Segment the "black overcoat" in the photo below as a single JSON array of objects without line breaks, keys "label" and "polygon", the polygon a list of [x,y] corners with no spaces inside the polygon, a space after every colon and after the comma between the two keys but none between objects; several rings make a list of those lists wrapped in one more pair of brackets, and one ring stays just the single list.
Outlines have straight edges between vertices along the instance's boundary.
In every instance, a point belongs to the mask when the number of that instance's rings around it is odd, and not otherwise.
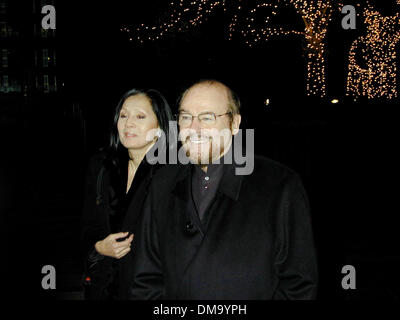
[{"label": "black overcoat", "polygon": [[256,156],[253,173],[245,176],[235,174],[235,164],[226,164],[216,197],[208,212],[210,216],[207,231],[189,212],[188,202],[191,201],[190,165],[168,165],[159,170],[153,178],[145,205],[141,225],[133,243],[135,254],[133,258],[134,278],[130,299],[315,299],[317,284],[317,264],[308,199],[299,176],[292,170],[270,159]]},{"label": "black overcoat", "polygon": [[[144,159],[138,168],[128,194],[126,194],[128,158],[123,158],[119,163],[120,167],[117,173],[110,163],[108,153],[103,151],[93,156],[89,162],[86,178],[84,207],[81,222],[81,242],[84,262],[87,270],[91,265],[95,265],[93,275],[91,293],[92,299],[103,299],[103,287],[108,286],[109,280],[113,282],[112,286],[115,290],[113,298],[127,299],[132,277],[132,251],[119,260],[109,257],[101,256],[95,257],[94,262],[88,260],[88,256],[94,252],[94,246],[96,242],[103,239],[112,233],[125,232],[136,233],[144,202],[153,173],[159,166],[151,165]],[[103,170],[101,180],[99,177],[101,170]]]}]

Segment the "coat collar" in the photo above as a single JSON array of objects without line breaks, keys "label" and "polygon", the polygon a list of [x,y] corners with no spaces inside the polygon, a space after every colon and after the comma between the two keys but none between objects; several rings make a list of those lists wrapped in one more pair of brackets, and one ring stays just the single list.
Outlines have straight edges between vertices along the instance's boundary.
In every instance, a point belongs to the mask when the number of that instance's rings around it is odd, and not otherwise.
[{"label": "coat collar", "polygon": [[[218,191],[227,196],[233,200],[238,200],[240,192],[243,175],[235,175],[237,165],[233,160],[233,164],[219,164],[224,166],[224,172],[221,179],[220,183],[218,187]],[[176,195],[183,200],[189,200],[191,196],[191,178],[192,168],[193,164],[179,164],[178,173],[176,179],[176,183],[172,191]]]},{"label": "coat collar", "polygon": [[219,187],[219,191],[236,201],[238,200],[242,182],[243,176],[241,175],[236,175],[235,173],[236,169],[236,165],[234,164],[224,164],[225,168],[224,169],[224,173],[221,180]]}]

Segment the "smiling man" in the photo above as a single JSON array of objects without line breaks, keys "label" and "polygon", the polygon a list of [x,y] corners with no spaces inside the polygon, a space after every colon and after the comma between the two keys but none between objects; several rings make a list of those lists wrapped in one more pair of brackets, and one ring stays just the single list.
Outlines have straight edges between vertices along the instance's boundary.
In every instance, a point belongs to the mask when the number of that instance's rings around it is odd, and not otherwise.
[{"label": "smiling man", "polygon": [[241,120],[239,99],[233,91],[222,83],[215,80],[202,80],[191,86],[180,96],[178,113],[179,135],[190,164],[168,165],[159,170],[153,178],[145,205],[142,223],[133,241],[134,261],[134,280],[131,287],[131,299],[314,299],[316,294],[317,274],[316,259],[307,197],[298,175],[290,169],[267,158],[254,156],[254,169],[249,175],[237,175],[233,149],[239,147],[232,140],[239,130]]},{"label": "smiling man", "polygon": [[221,83],[214,81],[205,81],[197,84],[188,89],[182,94],[178,117],[178,122],[180,130],[179,134],[187,155],[192,163],[200,165],[205,172],[207,172],[207,166],[212,163],[220,159],[228,150],[231,145],[233,134],[237,133],[241,121],[241,117],[239,113],[239,103],[233,92]]}]

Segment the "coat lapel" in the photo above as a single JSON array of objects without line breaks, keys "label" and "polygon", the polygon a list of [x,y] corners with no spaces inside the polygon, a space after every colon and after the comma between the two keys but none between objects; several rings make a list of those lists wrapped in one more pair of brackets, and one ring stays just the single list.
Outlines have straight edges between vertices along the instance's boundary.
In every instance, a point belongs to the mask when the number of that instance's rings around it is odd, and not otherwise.
[{"label": "coat lapel", "polygon": [[[196,261],[198,256],[205,249],[201,248],[208,237],[208,232],[213,230],[213,228],[206,232],[209,223],[213,224],[226,219],[230,211],[229,208],[233,201],[238,201],[243,176],[239,176],[235,175],[235,164],[226,164],[222,178],[215,198],[206,215],[208,217],[205,226],[202,226],[199,218],[194,211],[194,206],[191,194],[191,165],[183,165],[177,177],[175,186],[172,192],[174,196],[174,205],[172,206],[177,213],[177,225],[182,225],[175,241],[176,250],[175,268],[183,275],[182,280],[178,288],[178,292],[182,290],[185,291],[185,284],[188,284],[191,268]],[[194,224],[188,227],[188,222]]]}]

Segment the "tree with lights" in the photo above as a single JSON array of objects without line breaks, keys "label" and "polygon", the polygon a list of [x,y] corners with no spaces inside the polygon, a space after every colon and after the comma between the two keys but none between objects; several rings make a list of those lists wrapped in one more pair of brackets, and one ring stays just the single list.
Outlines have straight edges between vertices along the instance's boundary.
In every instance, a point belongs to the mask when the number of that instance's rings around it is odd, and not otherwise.
[{"label": "tree with lights", "polygon": [[[375,98],[385,98],[392,99],[397,97],[397,81],[396,77],[397,69],[397,58],[396,49],[400,39],[400,13],[398,12],[393,16],[386,17],[381,15],[378,11],[373,8],[369,1],[366,1],[366,5],[363,11],[364,22],[367,28],[366,35],[357,38],[352,44],[349,53],[349,67],[347,81],[347,94],[356,98],[362,96],[370,99]],[[400,4],[399,0],[396,2]]]},{"label": "tree with lights", "polygon": [[[331,18],[334,6],[330,0],[325,1],[319,0],[277,0],[273,1],[259,1],[255,8],[250,11],[250,15],[245,18],[245,21],[239,31],[244,38],[247,44],[251,46],[262,40],[267,40],[274,36],[278,36],[295,35],[300,36],[306,41],[307,73],[307,91],[308,95],[318,95],[322,97],[326,95],[325,55],[326,39],[326,35]],[[303,23],[303,30],[285,30],[280,27],[275,27],[269,26],[271,17],[278,15],[278,10],[284,7],[290,7],[294,9],[297,14],[301,16]],[[271,11],[270,15],[266,16],[259,26],[254,25],[256,12],[262,8],[267,8]],[[236,25],[232,24],[230,37],[235,29]]]},{"label": "tree with lights", "polygon": [[[228,29],[228,40],[232,39],[234,34],[239,35],[250,48],[261,41],[266,41],[273,37],[293,35],[302,37],[305,41],[307,76],[306,88],[307,94],[323,97],[326,95],[326,37],[329,23],[334,11],[340,12],[344,4],[333,0],[258,0],[251,3],[241,0],[233,0],[229,1],[221,0],[214,1],[208,0],[175,0],[170,3],[170,13],[168,19],[153,26],[140,25],[135,28],[126,27],[121,30],[130,34],[130,40],[142,44],[146,41],[152,41],[157,40],[171,32],[184,32],[205,22],[210,15],[218,8],[222,9],[225,16],[224,21],[229,21]],[[347,81],[347,94],[355,96],[367,96],[368,98],[383,97],[390,99],[397,97],[396,70],[396,46],[400,37],[400,20],[399,13],[390,17],[384,17],[375,10],[367,0],[363,13],[364,19],[367,26],[367,35],[356,39],[351,46],[349,54],[349,69]],[[286,29],[272,25],[271,18],[278,15],[279,10],[285,8],[292,8],[304,23],[300,30]],[[362,60],[366,66],[360,66],[357,62],[358,51]],[[400,0],[396,0],[399,5]]]}]

